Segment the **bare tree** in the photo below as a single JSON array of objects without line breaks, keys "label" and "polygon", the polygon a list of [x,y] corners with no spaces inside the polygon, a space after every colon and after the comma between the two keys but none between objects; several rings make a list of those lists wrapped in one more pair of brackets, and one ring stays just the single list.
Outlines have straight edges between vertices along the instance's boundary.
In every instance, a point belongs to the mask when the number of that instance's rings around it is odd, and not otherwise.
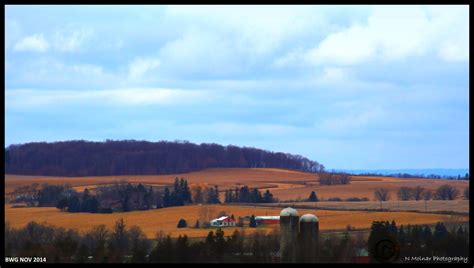
[{"label": "bare tree", "polygon": [[340,184],[349,184],[351,179],[351,177],[347,174],[341,174],[339,178]]},{"label": "bare tree", "polygon": [[433,195],[431,191],[427,190],[422,193],[424,201],[425,201],[425,213],[427,210],[427,201],[431,199],[432,199],[432,195]]},{"label": "bare tree", "polygon": [[87,247],[92,254],[98,259],[103,257],[106,253],[106,244],[110,234],[105,225],[101,224],[103,225],[94,226],[90,231],[86,233],[83,239],[83,242]]},{"label": "bare tree", "polygon": [[215,215],[215,210],[210,206],[206,205],[202,205],[199,210],[199,221],[201,225],[202,226],[206,227],[210,222]]},{"label": "bare tree", "polygon": [[419,186],[418,186],[413,189],[413,198],[417,201],[422,199],[422,194],[425,189],[423,187]]},{"label": "bare tree", "polygon": [[437,190],[435,195],[436,197],[436,199],[445,200],[454,200],[459,194],[459,190],[452,186],[448,184],[443,184],[445,185],[441,185]]},{"label": "bare tree", "polygon": [[374,191],[374,195],[376,200],[380,201],[380,206],[382,210],[382,202],[385,201],[389,200],[390,196],[389,195],[389,191],[387,189],[383,188],[379,188]]},{"label": "bare tree", "polygon": [[407,187],[401,187],[397,193],[398,199],[401,200],[406,201],[412,198],[413,194],[413,190],[411,188]]}]

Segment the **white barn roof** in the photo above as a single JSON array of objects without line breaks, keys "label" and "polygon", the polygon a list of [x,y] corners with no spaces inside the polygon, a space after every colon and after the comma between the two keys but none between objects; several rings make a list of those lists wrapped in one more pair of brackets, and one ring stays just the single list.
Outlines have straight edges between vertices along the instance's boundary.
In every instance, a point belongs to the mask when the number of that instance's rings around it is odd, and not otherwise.
[{"label": "white barn roof", "polygon": [[255,219],[258,220],[279,220],[280,218],[280,216],[256,216]]},{"label": "white barn roof", "polygon": [[223,216],[221,217],[213,220],[210,222],[221,221],[222,221],[226,219],[227,218],[229,217],[227,216]]}]

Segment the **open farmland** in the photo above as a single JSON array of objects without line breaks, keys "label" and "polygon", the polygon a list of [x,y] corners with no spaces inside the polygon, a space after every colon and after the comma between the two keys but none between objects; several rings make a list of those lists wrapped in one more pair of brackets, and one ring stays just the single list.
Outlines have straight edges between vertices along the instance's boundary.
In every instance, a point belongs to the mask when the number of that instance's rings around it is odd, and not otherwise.
[{"label": "open farmland", "polygon": [[262,189],[270,189],[274,196],[282,201],[308,198],[311,191],[315,191],[320,199],[327,199],[333,197],[338,197],[344,199],[351,197],[368,198],[373,201],[373,193],[376,188],[387,188],[393,201],[396,197],[396,193],[400,187],[415,187],[419,185],[433,191],[441,185],[447,183],[457,188],[461,193],[468,185],[468,181],[453,181],[429,179],[409,179],[385,177],[359,176],[353,176],[350,185],[319,185],[317,174],[280,169],[252,168],[217,168],[182,174],[160,175],[107,176],[101,177],[55,177],[33,176],[5,175],[5,193],[11,193],[16,187],[38,183],[61,184],[68,183],[80,190],[87,188],[93,188],[101,184],[108,184],[118,181],[127,181],[133,183],[141,183],[153,185],[171,185],[176,177],[185,177],[190,185],[199,184],[218,185],[221,191],[227,189],[245,185]]},{"label": "open farmland", "polygon": [[[198,205],[174,207],[144,211],[137,211],[122,213],[105,214],[73,213],[62,212],[55,208],[17,208],[5,207],[5,218],[12,226],[17,228],[25,226],[30,221],[44,222],[61,227],[77,229],[82,232],[89,230],[95,225],[104,224],[109,228],[113,228],[115,222],[122,217],[128,226],[135,225],[140,226],[148,238],[154,238],[157,232],[162,231],[166,234],[176,237],[181,234],[185,234],[191,237],[205,237],[211,229],[204,229],[184,228],[179,230],[176,226],[180,218],[184,218],[191,227],[199,217],[203,206]],[[344,230],[349,224],[358,229],[368,229],[373,220],[394,220],[399,224],[431,224],[439,221],[448,222],[465,222],[469,220],[469,216],[461,216],[405,212],[364,212],[298,209],[299,214],[312,213],[318,216],[320,220],[320,227],[321,231],[336,230]],[[256,215],[278,215],[282,208],[222,205],[210,205],[209,209],[216,215],[221,211],[237,216]],[[245,233],[251,233],[258,229],[264,229],[268,231],[276,227],[258,228],[251,228],[245,227]],[[234,228],[228,228],[225,235],[230,235]]]},{"label": "open farmland", "polygon": [[[261,204],[262,206],[275,207],[283,207],[290,206],[296,208],[314,208],[323,209],[346,210],[380,210],[380,202],[376,201],[344,202],[331,202],[323,201],[321,202],[301,202],[279,203]],[[426,202],[426,212],[447,213],[445,212],[469,213],[469,200],[461,200],[430,200]],[[411,200],[407,201],[385,201],[382,205],[383,210],[396,211],[414,211],[425,212],[425,201],[421,200],[420,201]]]}]

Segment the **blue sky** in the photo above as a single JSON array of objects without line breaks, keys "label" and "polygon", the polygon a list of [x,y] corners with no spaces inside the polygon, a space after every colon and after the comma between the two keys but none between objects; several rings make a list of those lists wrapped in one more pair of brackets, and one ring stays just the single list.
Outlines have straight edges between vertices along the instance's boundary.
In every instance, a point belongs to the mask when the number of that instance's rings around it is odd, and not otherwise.
[{"label": "blue sky", "polygon": [[469,161],[469,10],[466,6],[154,6],[7,6],[5,23],[6,69],[5,145],[35,141],[128,139],[147,140],[181,140],[250,146],[302,155],[322,163],[330,169],[467,168]]}]

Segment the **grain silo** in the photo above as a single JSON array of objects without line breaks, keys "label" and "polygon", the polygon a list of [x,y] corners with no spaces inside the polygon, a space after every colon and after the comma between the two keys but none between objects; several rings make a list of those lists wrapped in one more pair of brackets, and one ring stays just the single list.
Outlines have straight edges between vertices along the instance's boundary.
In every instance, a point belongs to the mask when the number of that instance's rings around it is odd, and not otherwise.
[{"label": "grain silo", "polygon": [[297,248],[297,243],[299,227],[299,219],[298,212],[294,209],[289,207],[282,210],[280,214],[280,254],[282,262],[296,262]]},{"label": "grain silo", "polygon": [[299,231],[298,246],[298,262],[316,262],[319,255],[319,219],[315,215],[311,214],[304,214],[299,220]]}]

